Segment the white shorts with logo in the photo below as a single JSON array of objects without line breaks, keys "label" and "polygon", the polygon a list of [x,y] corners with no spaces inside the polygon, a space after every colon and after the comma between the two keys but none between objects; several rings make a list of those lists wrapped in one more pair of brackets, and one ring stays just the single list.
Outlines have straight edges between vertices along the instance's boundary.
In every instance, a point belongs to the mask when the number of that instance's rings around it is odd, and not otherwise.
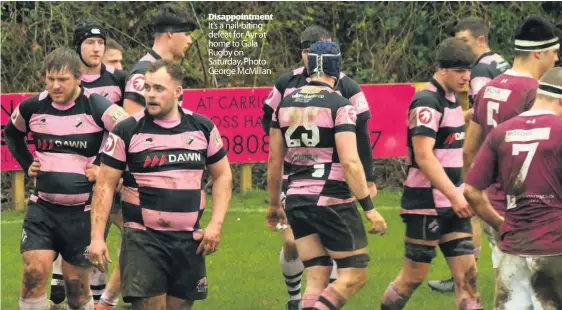
[{"label": "white shorts with logo", "polygon": [[562,304],[557,304],[562,296],[562,268],[557,267],[562,263],[562,256],[522,256],[503,253],[499,266],[498,287],[495,310],[561,310]]},{"label": "white shorts with logo", "polygon": [[491,226],[484,221],[481,221],[483,231],[487,237],[490,247],[492,251],[492,262],[493,268],[497,270],[499,267],[500,262],[503,255],[502,251],[499,249],[499,245],[496,240],[499,240],[499,233]]}]

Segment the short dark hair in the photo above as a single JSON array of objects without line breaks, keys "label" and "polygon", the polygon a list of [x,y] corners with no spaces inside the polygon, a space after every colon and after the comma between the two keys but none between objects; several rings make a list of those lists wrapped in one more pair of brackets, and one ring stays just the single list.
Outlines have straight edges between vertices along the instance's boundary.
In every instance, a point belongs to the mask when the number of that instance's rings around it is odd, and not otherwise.
[{"label": "short dark hair", "polygon": [[473,64],[475,61],[475,56],[470,46],[463,41],[455,38],[447,38],[439,45],[437,53],[437,64]]},{"label": "short dark hair", "polygon": [[111,49],[119,50],[122,54],[123,52],[123,47],[115,40],[111,38],[107,38],[106,42],[105,43],[105,48],[106,50]]},{"label": "short dark hair", "polygon": [[324,28],[320,26],[316,25],[314,25],[307,27],[302,33],[300,39],[301,44],[305,43],[309,45],[309,46],[318,41],[323,40],[329,39],[331,38],[331,34]]},{"label": "short dark hair", "polygon": [[173,60],[160,59],[148,66],[145,73],[154,73],[160,69],[165,68],[167,72],[171,77],[174,80],[181,84],[182,84],[184,75],[181,66],[172,61]]},{"label": "short dark hair", "polygon": [[78,54],[73,50],[69,48],[65,47],[61,47],[56,49],[47,55],[44,62],[43,68],[46,75],[47,72],[59,72],[65,69],[67,69],[72,73],[75,78],[79,78],[81,74],[81,67],[82,63]]},{"label": "short dark hair", "polygon": [[[153,21],[153,25],[170,24],[180,24],[184,23],[193,24],[197,24],[189,15],[185,9],[173,3],[166,3],[160,7]],[[157,36],[161,35],[161,33],[155,31],[155,35]]]},{"label": "short dark hair", "polygon": [[486,42],[488,39],[489,29],[481,18],[475,17],[469,17],[464,19],[463,19],[455,26],[454,31],[455,33],[467,30],[471,32],[474,38],[481,36],[485,37]]}]

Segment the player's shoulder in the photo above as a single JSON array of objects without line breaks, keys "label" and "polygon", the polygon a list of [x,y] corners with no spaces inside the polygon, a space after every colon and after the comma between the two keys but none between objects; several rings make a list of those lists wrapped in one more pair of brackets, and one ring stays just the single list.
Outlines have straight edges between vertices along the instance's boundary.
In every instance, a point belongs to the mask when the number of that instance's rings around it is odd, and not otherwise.
[{"label": "player's shoulder", "polygon": [[48,97],[48,93],[46,90],[38,94],[28,97],[20,102],[19,106],[29,108],[37,106],[43,101],[47,99]]},{"label": "player's shoulder", "polygon": [[340,72],[338,87],[342,95],[343,96],[349,99],[358,93],[362,91],[359,84],[354,80],[343,72]]},{"label": "player's shoulder", "polygon": [[304,67],[303,67],[281,74],[277,79],[275,83],[277,89],[283,92],[291,83],[293,81],[301,77],[302,77],[304,71]]},{"label": "player's shoulder", "polygon": [[129,73],[127,71],[118,69],[115,69],[113,73],[114,76],[119,80],[125,80],[129,75]]},{"label": "player's shoulder", "polygon": [[141,131],[143,122],[145,121],[145,111],[140,111],[133,115],[130,115],[116,124],[112,131],[115,133],[124,134],[131,136],[135,133]]},{"label": "player's shoulder", "polygon": [[206,116],[199,113],[194,112],[188,109],[182,108],[184,114],[191,118],[195,123],[194,125],[195,125],[200,128],[207,132],[211,132],[215,125],[210,118]]},{"label": "player's shoulder", "polygon": [[410,107],[425,106],[436,108],[442,106],[441,100],[436,88],[433,84],[427,83],[420,88],[414,95],[412,99]]}]

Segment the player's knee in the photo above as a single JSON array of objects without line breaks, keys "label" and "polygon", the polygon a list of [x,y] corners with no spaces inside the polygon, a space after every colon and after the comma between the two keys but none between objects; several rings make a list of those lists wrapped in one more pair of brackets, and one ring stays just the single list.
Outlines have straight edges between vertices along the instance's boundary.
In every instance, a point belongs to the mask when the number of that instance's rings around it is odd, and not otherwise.
[{"label": "player's knee", "polygon": [[356,289],[360,289],[367,283],[368,277],[367,267],[371,257],[367,254],[357,254],[345,258],[339,259],[335,259],[336,265],[337,263],[338,270],[350,268],[344,272],[340,272],[341,276],[338,277],[338,280],[346,282],[347,287],[353,287]]},{"label": "player's knee", "polygon": [[194,306],[194,301],[192,300],[188,300],[184,302],[180,308],[180,310],[192,310],[193,304]]},{"label": "player's knee", "polygon": [[405,245],[405,257],[415,262],[422,263],[431,263],[432,259],[436,256],[435,246],[425,245],[408,242],[406,240]]},{"label": "player's knee", "polygon": [[455,284],[460,288],[475,293],[477,292],[477,278],[478,274],[476,266],[472,265],[463,271],[454,273],[453,276],[455,280]]},{"label": "player's knee", "polygon": [[65,284],[67,296],[68,303],[71,308],[75,309],[79,309],[82,305],[86,304],[91,297],[90,294],[90,288],[87,281],[82,281],[79,279],[65,279]]},{"label": "player's knee", "polygon": [[34,294],[35,291],[40,288],[45,281],[49,274],[50,270],[45,265],[38,261],[28,261],[24,260],[23,273],[23,285],[24,295],[28,295],[23,297],[26,298]]},{"label": "player's knee", "polygon": [[474,245],[471,237],[464,237],[466,238],[461,238],[448,241],[439,245],[442,252],[445,257],[454,257],[466,255],[474,255]]}]

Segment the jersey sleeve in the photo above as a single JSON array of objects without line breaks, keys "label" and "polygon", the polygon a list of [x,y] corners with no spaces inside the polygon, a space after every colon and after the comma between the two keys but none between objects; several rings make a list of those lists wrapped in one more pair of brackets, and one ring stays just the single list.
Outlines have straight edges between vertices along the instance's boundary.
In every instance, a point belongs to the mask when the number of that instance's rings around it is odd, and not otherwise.
[{"label": "jersey sleeve", "polygon": [[125,89],[124,99],[129,99],[134,101],[143,106],[146,106],[144,95],[144,84],[145,76],[141,73],[137,72],[131,74],[128,78],[126,82]]},{"label": "jersey sleeve", "polygon": [[10,118],[3,131],[3,137],[9,150],[23,170],[26,175],[30,166],[33,162],[33,156],[28,147],[26,141],[27,132],[29,131],[29,121],[33,112],[34,107],[38,106],[38,96],[34,96],[21,102],[13,111]]},{"label": "jersey sleeve", "polygon": [[472,106],[474,102],[474,99],[478,93],[487,83],[493,79],[493,76],[489,69],[487,65],[479,64],[472,68],[471,72],[471,76],[469,86],[469,99]]},{"label": "jersey sleeve", "polygon": [[371,142],[368,127],[368,119],[360,119],[358,117],[356,125],[356,136],[358,153],[364,169],[367,181],[370,182],[374,182],[373,161],[373,157],[372,153]]},{"label": "jersey sleeve", "polygon": [[422,91],[415,95],[409,110],[408,121],[408,129],[412,136],[421,135],[433,138],[435,139],[439,126],[442,115],[442,110],[439,106],[438,100],[427,91]]},{"label": "jersey sleeve", "polygon": [[207,140],[206,159],[206,164],[209,165],[213,164],[221,160],[227,155],[227,151],[224,147],[220,133],[218,129],[212,121],[208,118],[202,115],[194,114],[194,118],[198,121],[201,126],[203,133]]},{"label": "jersey sleeve", "polygon": [[92,107],[93,113],[94,118],[97,123],[102,124],[105,129],[109,132],[111,132],[117,123],[125,119],[129,116],[120,106],[111,102],[104,97],[94,94],[90,95],[90,103]]},{"label": "jersey sleeve", "polygon": [[125,170],[128,147],[132,136],[132,132],[135,128],[136,120],[132,117],[130,117],[116,125],[110,133],[103,148],[103,152],[101,158],[102,163],[118,170]]},{"label": "jersey sleeve", "polygon": [[498,168],[498,160],[495,141],[500,142],[494,137],[499,133],[496,127],[488,136],[478,152],[472,167],[468,172],[465,182],[466,183],[480,190],[483,190],[489,187],[495,181]]},{"label": "jersey sleeve", "polygon": [[269,135],[269,130],[272,124],[273,113],[274,114],[283,98],[284,93],[287,86],[288,81],[290,80],[291,74],[287,73],[280,76],[277,80],[273,88],[269,94],[262,108],[263,113],[262,122],[262,127],[266,135]]},{"label": "jersey sleeve", "polygon": [[355,107],[352,106],[350,102],[346,100],[348,102],[343,102],[338,106],[335,114],[334,125],[335,133],[349,131],[354,132],[356,131],[357,113]]},{"label": "jersey sleeve", "polygon": [[119,102],[118,101],[118,105],[123,106],[123,102],[124,98],[125,90],[128,74],[126,71],[116,69],[114,74],[117,79],[119,89],[121,90],[121,94],[123,94]]},{"label": "jersey sleeve", "polygon": [[352,79],[346,76],[342,77],[342,96],[349,100],[353,106],[357,111],[357,120],[365,119],[369,119],[371,117],[371,113],[369,107],[366,97],[359,85]]}]

